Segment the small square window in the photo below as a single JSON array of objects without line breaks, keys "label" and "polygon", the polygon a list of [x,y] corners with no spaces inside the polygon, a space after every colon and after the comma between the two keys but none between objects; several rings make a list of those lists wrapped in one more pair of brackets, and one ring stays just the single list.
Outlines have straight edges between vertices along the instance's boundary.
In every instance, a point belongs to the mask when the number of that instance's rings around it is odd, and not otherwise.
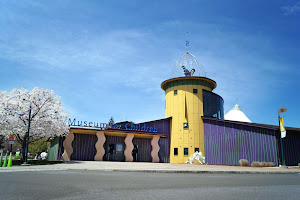
[{"label": "small square window", "polygon": [[178,155],[178,148],[174,148],[174,155]]},{"label": "small square window", "polygon": [[198,93],[198,90],[197,89],[193,89],[193,93],[196,94]]},{"label": "small square window", "polygon": [[184,155],[189,155],[188,152],[188,148],[184,148]]},{"label": "small square window", "polygon": [[195,152],[199,152],[199,148],[195,148]]},{"label": "small square window", "polygon": [[183,123],[183,127],[184,129],[188,129],[188,123]]},{"label": "small square window", "polygon": [[177,95],[177,90],[174,90],[174,95]]}]

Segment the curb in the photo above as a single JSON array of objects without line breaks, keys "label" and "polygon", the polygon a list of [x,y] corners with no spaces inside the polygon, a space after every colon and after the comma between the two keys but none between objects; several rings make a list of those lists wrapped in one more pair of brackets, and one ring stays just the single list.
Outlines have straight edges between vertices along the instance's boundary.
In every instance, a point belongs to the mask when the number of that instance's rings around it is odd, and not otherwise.
[{"label": "curb", "polygon": [[195,174],[207,174],[205,173],[212,174],[300,174],[300,172],[292,171],[291,172],[285,171],[279,172],[281,171],[214,171],[204,170],[202,171],[198,170],[194,171],[176,170],[113,170],[111,171],[120,172],[134,172],[153,173],[176,173]]},{"label": "curb", "polygon": [[72,168],[46,168],[48,169],[42,168],[14,168],[6,169],[8,168],[4,169],[0,169],[0,173],[3,172],[31,172],[36,171],[61,171],[72,170],[76,171],[76,170],[97,171],[102,171],[121,172],[125,172],[152,173],[174,173],[195,174],[300,174],[300,171],[231,171],[226,171],[220,170],[216,171],[204,170],[157,170],[137,169],[98,169],[80,168],[76,169]]}]

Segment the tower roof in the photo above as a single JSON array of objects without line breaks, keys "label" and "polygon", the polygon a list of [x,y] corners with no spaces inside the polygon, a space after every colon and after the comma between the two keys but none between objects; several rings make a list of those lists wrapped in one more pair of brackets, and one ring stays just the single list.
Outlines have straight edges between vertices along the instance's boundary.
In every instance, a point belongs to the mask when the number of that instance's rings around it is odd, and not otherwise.
[{"label": "tower roof", "polygon": [[175,86],[184,85],[200,85],[205,86],[211,89],[212,90],[216,88],[216,83],[214,80],[204,77],[193,76],[189,77],[181,77],[173,78],[166,80],[161,84],[161,88],[166,91],[167,89]]},{"label": "tower roof", "polygon": [[225,116],[225,120],[238,121],[245,122],[249,122],[251,123],[250,119],[245,115],[238,104],[236,104]]}]

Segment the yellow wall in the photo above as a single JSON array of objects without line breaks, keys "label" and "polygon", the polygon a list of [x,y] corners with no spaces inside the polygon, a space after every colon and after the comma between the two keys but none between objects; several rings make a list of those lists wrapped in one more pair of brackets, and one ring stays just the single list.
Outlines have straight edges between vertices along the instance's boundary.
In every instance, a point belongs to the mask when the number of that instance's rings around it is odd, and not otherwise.
[{"label": "yellow wall", "polygon": [[[199,148],[199,149],[205,156],[204,147],[204,133],[203,122],[201,118],[203,115],[203,99],[202,90],[204,89],[209,91],[213,91],[208,87],[200,85],[180,85],[169,88],[165,91],[165,107],[165,118],[172,117],[171,128],[170,160],[171,163],[185,163],[191,155],[195,152],[195,148]],[[184,156],[184,148],[188,148],[189,156]],[[183,123],[188,122],[189,128],[184,130]],[[174,154],[174,148],[178,148],[178,154],[176,157]],[[195,94],[193,93],[193,89],[197,89],[199,93]],[[177,90],[177,95],[174,95],[174,90]],[[185,117],[185,110],[187,111],[187,115]]]}]

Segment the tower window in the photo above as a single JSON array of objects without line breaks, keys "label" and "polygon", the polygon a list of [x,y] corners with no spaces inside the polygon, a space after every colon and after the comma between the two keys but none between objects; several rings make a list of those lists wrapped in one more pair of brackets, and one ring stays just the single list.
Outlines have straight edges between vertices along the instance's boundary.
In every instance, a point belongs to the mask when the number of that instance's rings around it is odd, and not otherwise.
[{"label": "tower window", "polygon": [[178,148],[174,148],[174,155],[178,155]]},{"label": "tower window", "polygon": [[188,152],[188,148],[184,148],[184,155],[189,155]]},{"label": "tower window", "polygon": [[193,93],[196,94],[198,93],[198,90],[197,89],[193,89]]},{"label": "tower window", "polygon": [[177,95],[177,90],[174,90],[174,95]]},{"label": "tower window", "polygon": [[195,148],[195,152],[199,152],[199,148]]},{"label": "tower window", "polygon": [[189,127],[188,128],[188,123],[183,123],[183,127],[184,129],[188,129]]}]

